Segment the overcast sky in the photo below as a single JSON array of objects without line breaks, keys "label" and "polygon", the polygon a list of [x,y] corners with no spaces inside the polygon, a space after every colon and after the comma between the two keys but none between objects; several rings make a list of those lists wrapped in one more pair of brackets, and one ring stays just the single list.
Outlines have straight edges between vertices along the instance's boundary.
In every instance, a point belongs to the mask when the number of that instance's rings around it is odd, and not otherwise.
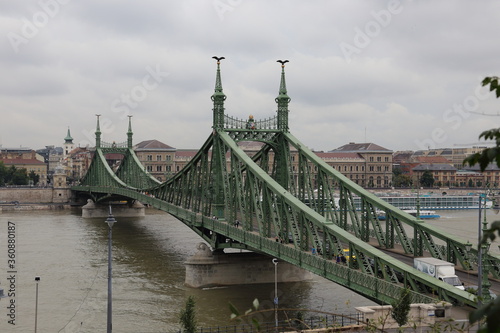
[{"label": "overcast sky", "polygon": [[62,146],[68,127],[76,145],[94,145],[96,114],[101,114],[102,141],[125,141],[129,114],[133,116],[134,143],[154,138],[176,148],[199,148],[211,133],[212,117],[212,95],[215,83],[216,63],[212,56],[224,56],[221,66],[223,88],[226,95],[226,114],[245,119],[251,114],[257,119],[275,116],[281,69],[276,59],[288,59],[286,74],[288,94],[291,98],[289,120],[290,131],[311,149],[328,151],[350,142],[373,142],[394,151],[475,144],[482,130],[498,127],[500,101],[479,84],[486,75],[500,75],[500,1],[380,1],[210,0],[206,1],[58,0],[24,1],[0,0],[0,74],[0,144],[4,147],[28,147],[36,149],[49,145]]}]

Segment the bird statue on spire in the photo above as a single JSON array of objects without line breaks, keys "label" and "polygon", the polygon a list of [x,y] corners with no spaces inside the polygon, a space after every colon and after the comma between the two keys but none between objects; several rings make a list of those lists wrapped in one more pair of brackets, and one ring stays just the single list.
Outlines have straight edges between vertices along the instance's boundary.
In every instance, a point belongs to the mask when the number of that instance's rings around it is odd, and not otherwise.
[{"label": "bird statue on spire", "polygon": [[220,60],[226,59],[224,58],[226,57],[221,57],[213,56],[212,58],[217,60],[217,64],[220,64]]},{"label": "bird statue on spire", "polygon": [[286,65],[284,64],[290,61],[288,60],[277,60],[277,62],[281,63],[282,67],[283,67]]}]

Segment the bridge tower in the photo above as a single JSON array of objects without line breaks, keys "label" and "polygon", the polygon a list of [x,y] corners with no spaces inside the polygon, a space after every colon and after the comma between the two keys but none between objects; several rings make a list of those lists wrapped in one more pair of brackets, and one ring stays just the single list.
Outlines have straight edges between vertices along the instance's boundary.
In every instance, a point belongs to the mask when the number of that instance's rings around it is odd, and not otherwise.
[{"label": "bridge tower", "polygon": [[213,148],[213,174],[215,179],[214,186],[212,212],[217,219],[224,219],[224,212],[225,204],[224,199],[223,174],[226,170],[226,163],[224,146],[215,134],[224,129],[224,102],[227,96],[223,93],[220,70],[220,60],[224,59],[224,57],[218,57],[214,56],[213,58],[217,60],[217,67],[215,87],[214,92],[211,98],[213,102],[213,129],[215,137]]},{"label": "bridge tower", "polygon": [[133,134],[131,125],[131,121],[132,115],[128,115],[129,121],[127,135],[127,148],[132,149],[133,147],[133,139],[132,141]]},{"label": "bridge tower", "polygon": [[97,120],[95,136],[96,140],[96,148],[100,148],[101,146],[101,134],[99,120],[100,114],[96,114]]}]

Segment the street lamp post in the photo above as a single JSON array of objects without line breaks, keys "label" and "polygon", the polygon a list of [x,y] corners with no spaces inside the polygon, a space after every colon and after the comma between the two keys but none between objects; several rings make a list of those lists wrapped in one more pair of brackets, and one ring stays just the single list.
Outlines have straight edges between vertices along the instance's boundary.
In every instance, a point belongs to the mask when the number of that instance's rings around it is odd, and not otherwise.
[{"label": "street lamp post", "polygon": [[[486,303],[490,300],[489,288],[491,284],[490,283],[488,278],[489,272],[488,262],[487,257],[490,245],[491,243],[487,242],[480,245],[482,254],[481,262],[482,268],[481,292],[483,301]],[[482,230],[482,236],[484,233],[488,228],[487,224],[486,211],[487,198],[485,195],[484,202],[484,216]]]},{"label": "street lamp post", "polygon": [[[482,244],[482,239],[484,232],[488,229],[487,224],[486,210],[487,206],[487,196],[485,193],[484,200],[484,206],[483,205],[481,197],[479,197],[479,207],[478,230],[478,285],[477,289],[478,303],[480,305],[489,301],[490,297],[489,291],[490,283],[488,277],[489,272],[488,267],[487,258],[487,254],[489,250],[490,244],[489,242]],[[484,207],[484,214],[483,221],[481,218],[481,212]],[[494,206],[494,210],[496,214],[496,209]]]},{"label": "street lamp post", "polygon": [[35,277],[36,287],[36,293],[35,310],[35,321],[34,332],[36,333],[37,331],[37,318],[38,300],[38,286],[40,279],[40,277],[38,276]]},{"label": "street lamp post", "polygon": [[278,300],[277,281],[277,270],[278,260],[275,258],[273,258],[272,261],[275,267],[275,295],[274,299],[275,315],[275,329],[277,333],[278,331]]},{"label": "street lamp post", "polygon": [[108,217],[105,222],[108,224],[108,289],[107,312],[107,333],[112,333],[112,229],[113,225],[116,221],[112,213],[111,204],[109,207],[109,213]]}]

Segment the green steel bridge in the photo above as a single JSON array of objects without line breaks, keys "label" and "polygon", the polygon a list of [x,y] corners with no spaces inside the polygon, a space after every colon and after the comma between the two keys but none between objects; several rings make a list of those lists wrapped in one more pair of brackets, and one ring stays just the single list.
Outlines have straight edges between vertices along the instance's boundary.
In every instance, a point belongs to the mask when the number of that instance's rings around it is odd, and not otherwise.
[{"label": "green steel bridge", "polygon": [[[431,256],[455,263],[465,270],[474,270],[478,263],[478,251],[470,248],[466,242],[444,232],[390,205],[350,180],[327,164],[290,133],[288,125],[289,102],[285,80],[285,61],[281,61],[281,74],[276,115],[267,119],[240,119],[224,114],[224,102],[227,96],[223,93],[220,69],[220,58],[214,57],[217,61],[215,89],[211,98],[213,102],[213,130],[201,148],[188,164],[171,178],[162,183],[147,173],[133,151],[131,121],[130,117],[126,143],[110,144],[102,141],[98,115],[97,120],[95,153],[87,173],[72,190],[97,202],[116,199],[136,200],[171,214],[188,226],[215,250],[230,248],[246,249],[269,255],[301,267],[358,293],[381,304],[389,304],[399,299],[402,287],[412,290],[412,303],[428,303],[443,301],[476,307],[478,302],[475,296],[418,271],[380,250],[399,248],[411,256]],[[490,275],[498,279],[500,273],[500,257],[487,254],[485,258]],[[244,141],[256,141],[262,144],[260,150],[252,156],[247,155],[238,143]],[[116,171],[109,166],[105,156],[110,153],[120,153],[124,157]],[[334,258],[348,248],[350,259],[347,265],[337,264]],[[385,221],[380,221],[376,215],[381,211],[386,214]],[[293,158],[298,159],[298,169],[293,169]],[[361,201],[361,208],[354,205],[354,197]]]}]

